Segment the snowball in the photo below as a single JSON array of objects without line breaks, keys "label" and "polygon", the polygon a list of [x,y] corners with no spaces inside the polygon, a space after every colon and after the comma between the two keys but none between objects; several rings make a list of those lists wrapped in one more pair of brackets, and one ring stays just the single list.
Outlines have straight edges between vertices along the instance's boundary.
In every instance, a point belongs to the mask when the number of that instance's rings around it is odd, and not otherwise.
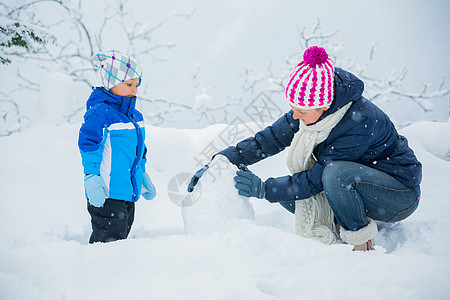
[{"label": "snowball", "polygon": [[213,161],[210,165],[210,167],[200,179],[201,187],[201,191],[197,194],[198,198],[193,206],[182,207],[182,214],[185,232],[189,234],[206,233],[212,233],[220,231],[242,219],[249,219],[253,220],[255,216],[253,208],[248,198],[239,195],[234,185],[234,178],[237,168],[233,165],[224,157],[219,155]]}]

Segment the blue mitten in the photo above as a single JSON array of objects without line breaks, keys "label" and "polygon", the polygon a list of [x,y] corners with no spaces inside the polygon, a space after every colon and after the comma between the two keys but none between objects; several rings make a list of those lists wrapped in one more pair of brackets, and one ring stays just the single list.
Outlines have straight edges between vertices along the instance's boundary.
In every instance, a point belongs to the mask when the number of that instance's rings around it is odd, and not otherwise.
[{"label": "blue mitten", "polygon": [[[151,180],[149,174],[144,172],[143,175],[143,179],[142,184],[143,188],[142,195],[146,200],[152,200],[156,195],[156,189]],[[144,193],[144,189],[146,190]]]},{"label": "blue mitten", "polygon": [[105,182],[101,177],[102,176],[91,174],[87,174],[84,178],[84,183],[86,194],[91,205],[96,207],[100,207],[105,203],[105,199],[109,197],[109,192]]},{"label": "blue mitten", "polygon": [[265,198],[265,188],[266,184],[257,176],[250,171],[245,165],[241,164],[239,167],[241,170],[236,171],[236,175],[234,178],[235,186],[238,190],[238,194],[242,196],[249,197],[255,197],[261,199]]}]

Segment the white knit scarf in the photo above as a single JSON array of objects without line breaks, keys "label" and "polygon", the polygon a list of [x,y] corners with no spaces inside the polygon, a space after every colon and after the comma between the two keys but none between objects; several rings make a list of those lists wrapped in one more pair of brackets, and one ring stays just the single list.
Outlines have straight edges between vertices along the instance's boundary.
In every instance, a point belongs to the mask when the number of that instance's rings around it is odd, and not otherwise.
[{"label": "white knit scarf", "polygon": [[[351,102],[313,125],[307,126],[302,123],[299,132],[296,133],[288,152],[287,165],[292,174],[297,173],[312,168],[314,161],[312,158],[313,149],[322,142],[325,141],[331,131],[343,117],[353,102]],[[307,199],[297,200],[295,205],[296,233],[305,237],[317,239],[323,243],[327,244],[331,244],[335,242],[337,233],[334,221],[334,215],[323,192],[318,194]]]}]

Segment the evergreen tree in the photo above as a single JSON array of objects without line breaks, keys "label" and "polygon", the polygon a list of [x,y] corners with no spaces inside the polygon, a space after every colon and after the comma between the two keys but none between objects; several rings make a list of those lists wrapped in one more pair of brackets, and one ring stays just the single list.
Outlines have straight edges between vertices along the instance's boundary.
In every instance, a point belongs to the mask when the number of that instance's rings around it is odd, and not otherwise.
[{"label": "evergreen tree", "polygon": [[29,53],[36,53],[36,45],[45,44],[50,40],[54,40],[53,36],[47,32],[35,26],[26,24],[25,23],[13,20],[3,20],[0,24],[0,64],[7,64],[11,63],[11,59],[7,57],[8,55],[7,49],[9,48],[17,47],[25,49]]}]

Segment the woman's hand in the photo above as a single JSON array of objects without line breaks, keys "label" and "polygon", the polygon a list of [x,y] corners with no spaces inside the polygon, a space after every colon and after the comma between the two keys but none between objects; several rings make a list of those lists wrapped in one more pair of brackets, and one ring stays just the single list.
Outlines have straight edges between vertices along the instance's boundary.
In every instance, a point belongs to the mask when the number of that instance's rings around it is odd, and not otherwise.
[{"label": "woman's hand", "polygon": [[245,165],[242,164],[238,167],[241,169],[236,172],[236,176],[234,178],[235,186],[238,190],[239,195],[247,197],[255,197],[260,199],[264,199],[265,195],[265,189],[266,183],[257,176],[250,171]]}]

